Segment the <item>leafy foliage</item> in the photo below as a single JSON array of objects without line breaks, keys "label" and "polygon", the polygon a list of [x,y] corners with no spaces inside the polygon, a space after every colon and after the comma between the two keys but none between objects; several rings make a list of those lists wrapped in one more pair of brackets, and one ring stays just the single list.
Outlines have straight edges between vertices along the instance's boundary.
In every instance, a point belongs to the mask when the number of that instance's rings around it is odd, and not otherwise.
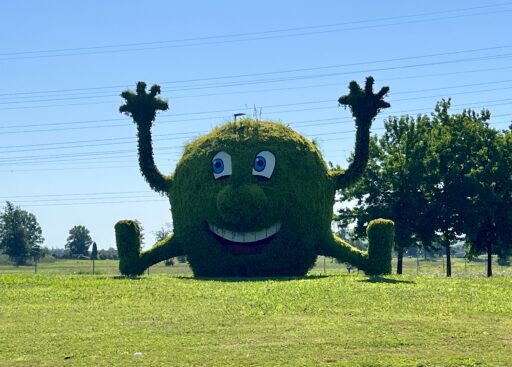
[{"label": "leafy foliage", "polygon": [[7,201],[3,212],[0,213],[0,249],[17,265],[24,265],[30,257],[38,258],[40,255],[40,245],[44,240],[41,228],[34,214],[25,211]]},{"label": "leafy foliage", "polygon": [[[157,110],[167,108],[157,96],[160,87],[153,86],[149,95],[145,91],[145,84],[138,83],[137,94],[126,92],[122,96],[128,101],[120,110],[131,114],[138,126],[139,142],[139,162],[142,173],[153,189],[167,194],[170,200],[175,235],[163,238],[152,250],[141,253],[138,239],[139,225],[131,221],[121,221],[116,226],[116,238],[121,261],[120,268],[123,274],[139,275],[150,265],[174,256],[186,255],[196,276],[257,276],[304,275],[314,264],[318,253],[329,252],[348,262],[354,261],[364,270],[379,272],[368,255],[333,237],[330,227],[335,190],[341,186],[350,184],[360,176],[368,158],[369,127],[377,112],[390,105],[381,100],[389,88],[383,88],[378,94],[373,94],[373,78],[369,77],[363,91],[355,82],[351,82],[349,95],[340,98],[340,103],[349,106],[356,118],[357,136],[355,159],[347,171],[328,170],[318,149],[312,142],[282,124],[244,119],[223,125],[187,145],[173,176],[163,176],[153,164],[150,129]],[[249,235],[279,226],[279,231],[257,250],[242,254],[230,248],[210,230],[211,226]],[[270,178],[252,174],[254,158],[262,151],[272,153],[277,162]],[[218,179],[212,172],[212,159],[221,151],[232,158],[232,173]],[[331,247],[341,247],[344,249],[332,251]],[[384,251],[390,251],[386,245]]]},{"label": "leafy foliage", "polygon": [[407,248],[420,243],[428,250],[433,242],[439,242],[445,247],[447,258],[447,276],[451,271],[450,245],[458,240],[466,240],[471,246],[471,251],[475,253],[488,252],[489,260],[492,253],[505,254],[509,251],[511,240],[511,193],[512,181],[510,169],[512,162],[510,131],[500,132],[487,126],[491,113],[484,109],[480,114],[469,109],[457,114],[449,114],[450,100],[438,102],[433,115],[413,118],[409,116],[391,117],[385,122],[385,132],[380,139],[373,137],[370,146],[371,156],[368,167],[361,181],[352,187],[342,192],[342,200],[357,199],[356,207],[343,209],[337,218],[346,224],[356,221],[355,234],[360,237],[365,237],[364,229],[370,218],[381,216],[395,220],[395,247],[399,256],[397,272],[401,274],[401,257]]},{"label": "leafy foliage", "polygon": [[81,255],[87,256],[89,247],[91,246],[93,242],[89,230],[85,226],[81,225],[77,225],[70,229],[69,234],[65,248],[69,250],[72,257],[77,257]]}]

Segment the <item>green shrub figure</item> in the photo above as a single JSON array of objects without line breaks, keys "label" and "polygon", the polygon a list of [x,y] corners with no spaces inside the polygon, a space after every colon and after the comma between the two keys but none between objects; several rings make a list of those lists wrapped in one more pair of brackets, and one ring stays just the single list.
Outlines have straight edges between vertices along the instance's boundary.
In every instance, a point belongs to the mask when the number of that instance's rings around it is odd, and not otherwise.
[{"label": "green shrub figure", "polygon": [[150,130],[158,110],[167,110],[167,102],[159,98],[160,88],[155,84],[147,94],[145,83],[139,82],[135,93],[127,90],[122,95],[127,101],[119,110],[133,117],[138,129],[139,164],[142,174],[153,189],[169,196],[175,233],[160,241],[151,250],[140,253],[139,226],[133,221],[119,221],[115,227],[121,274],[138,275],[151,265],[173,257],[186,255],[194,274],[201,277],[266,276],[302,276],[314,265],[317,255],[330,256],[351,264],[371,275],[389,273],[391,266],[391,250],[393,239],[393,222],[384,220],[373,221],[369,226],[369,252],[361,252],[331,233],[331,223],[335,192],[354,182],[361,176],[368,159],[369,131],[371,123],[379,110],[390,106],[383,98],[390,88],[385,87],[373,94],[373,78],[369,77],[363,90],[355,81],[349,84],[350,93],[340,98],[339,103],[351,108],[357,126],[355,156],[347,170],[329,170],[316,146],[312,142],[282,124],[245,119],[223,125],[187,145],[173,175],[165,176],[155,167]]}]

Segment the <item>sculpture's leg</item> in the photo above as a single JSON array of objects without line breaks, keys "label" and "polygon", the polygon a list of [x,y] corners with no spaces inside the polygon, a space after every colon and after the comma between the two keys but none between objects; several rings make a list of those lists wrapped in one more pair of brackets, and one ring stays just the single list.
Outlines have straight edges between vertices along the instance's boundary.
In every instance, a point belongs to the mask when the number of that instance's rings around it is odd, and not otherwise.
[{"label": "sculpture's leg", "polygon": [[334,235],[332,236],[332,240],[322,244],[319,249],[319,254],[335,258],[342,262],[346,262],[362,270],[369,275],[389,274],[391,271],[391,253],[394,237],[394,222],[382,219],[378,219],[370,222],[367,231],[369,243],[368,252],[361,251]]},{"label": "sculpture's leg", "polygon": [[162,261],[173,257],[185,255],[183,250],[172,235],[158,242],[149,250],[141,253],[140,244],[140,228],[136,222],[127,220],[117,222],[115,226],[116,241],[119,259],[119,269],[122,275],[140,275],[150,266]]}]

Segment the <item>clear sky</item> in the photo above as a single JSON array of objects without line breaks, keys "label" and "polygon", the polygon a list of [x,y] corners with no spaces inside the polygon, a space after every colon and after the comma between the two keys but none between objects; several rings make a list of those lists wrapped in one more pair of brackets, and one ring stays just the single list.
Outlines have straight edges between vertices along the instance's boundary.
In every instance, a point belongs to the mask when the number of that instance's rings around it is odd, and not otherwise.
[{"label": "clear sky", "polygon": [[115,247],[113,226],[119,219],[139,219],[144,226],[149,247],[153,242],[152,233],[171,220],[168,200],[151,191],[139,173],[136,153],[135,126],[128,117],[118,113],[121,92],[141,80],[162,85],[162,97],[168,98],[171,109],[158,116],[153,132],[155,141],[155,159],[162,172],[172,172],[186,142],[231,119],[234,113],[258,114],[263,119],[279,120],[318,142],[326,160],[344,166],[354,144],[354,125],[349,112],[337,106],[337,98],[346,93],[349,80],[363,81],[368,74],[374,76],[377,88],[388,84],[391,90],[387,99],[393,107],[380,114],[372,126],[373,133],[380,134],[386,115],[430,113],[439,99],[452,97],[453,112],[468,108],[489,108],[493,115],[490,126],[505,129],[512,119],[512,45],[510,26],[512,22],[512,1],[439,0],[421,1],[250,1],[92,1],[18,0],[2,2],[0,16],[0,201],[8,200],[35,214],[42,227],[46,247],[63,247],[70,228],[77,224],[85,225],[100,248]]}]

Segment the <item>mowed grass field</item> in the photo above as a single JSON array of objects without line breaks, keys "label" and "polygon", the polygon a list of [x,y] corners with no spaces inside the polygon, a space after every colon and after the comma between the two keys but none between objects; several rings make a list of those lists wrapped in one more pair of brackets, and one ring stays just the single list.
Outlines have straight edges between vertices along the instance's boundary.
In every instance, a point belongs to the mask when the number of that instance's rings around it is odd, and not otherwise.
[{"label": "mowed grass field", "polygon": [[370,278],[360,274],[337,273],[325,276],[315,270],[309,276],[298,279],[195,279],[188,275],[150,274],[137,279],[120,278],[114,275],[62,274],[0,274],[0,366],[425,366],[512,366],[512,279],[508,277],[459,276],[451,278],[429,275],[411,275]]},{"label": "mowed grass field", "polygon": [[[58,260],[51,257],[44,258],[38,265],[36,270],[33,265],[15,267],[5,255],[0,255],[0,274],[16,274],[21,273],[32,274],[36,272],[42,274],[92,274],[93,270],[92,260]],[[403,264],[403,274],[408,275],[437,275],[441,276],[445,274],[445,260],[441,258],[430,259],[426,260],[406,257]],[[466,261],[462,258],[452,258],[452,275],[457,276],[484,276],[486,272],[486,259],[482,257],[474,261]],[[337,263],[330,258],[319,256],[315,266],[310,273],[317,274],[348,274],[346,265]],[[191,275],[192,271],[186,263],[175,261],[173,266],[165,266],[163,262],[152,266],[149,270],[149,275],[159,274],[178,275]],[[95,274],[104,275],[120,275],[118,268],[118,261],[112,260],[97,260],[95,264]],[[493,273],[497,276],[512,276],[512,266],[504,267],[499,265],[495,256],[493,263]],[[392,268],[396,272],[396,258],[394,258]],[[357,269],[353,268],[353,274],[357,274]]]}]

